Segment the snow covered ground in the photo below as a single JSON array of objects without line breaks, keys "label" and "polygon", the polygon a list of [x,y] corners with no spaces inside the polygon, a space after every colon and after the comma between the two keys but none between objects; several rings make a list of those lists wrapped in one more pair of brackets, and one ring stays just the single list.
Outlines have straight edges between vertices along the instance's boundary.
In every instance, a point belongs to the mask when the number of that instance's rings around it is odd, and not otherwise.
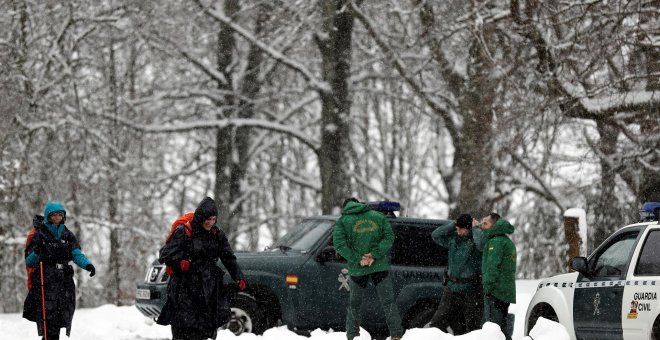
[{"label": "snow covered ground", "polygon": [[[170,339],[171,335],[169,327],[160,326],[144,316],[133,306],[118,307],[113,305],[104,305],[96,308],[78,309],[74,316],[70,340],[149,340]],[[444,333],[434,328],[407,330],[402,340],[500,340],[504,340],[504,336],[496,325],[488,323],[482,329],[462,336],[454,336]],[[310,337],[299,336],[283,327],[268,329],[262,336],[246,334],[237,337],[227,331],[219,332],[218,339],[261,340],[346,340],[344,332],[328,332],[320,330],[313,331]],[[22,318],[20,314],[0,314],[0,340],[32,340],[40,339],[37,335],[35,324]],[[517,304],[510,306],[510,312],[515,314],[516,320],[513,339],[523,339],[523,322],[528,304],[536,289],[537,280],[518,280],[517,285]],[[542,319],[532,334],[535,340],[569,340],[568,336],[561,325]],[[370,340],[371,336],[364,329],[359,340]],[[61,339],[67,339],[63,329]]]}]

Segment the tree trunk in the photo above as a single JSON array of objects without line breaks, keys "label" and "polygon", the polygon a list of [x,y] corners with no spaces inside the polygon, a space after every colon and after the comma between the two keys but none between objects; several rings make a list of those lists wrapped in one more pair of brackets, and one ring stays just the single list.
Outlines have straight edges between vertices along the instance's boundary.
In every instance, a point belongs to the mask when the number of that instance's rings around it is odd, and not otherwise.
[{"label": "tree trunk", "polygon": [[598,246],[603,241],[619,226],[621,225],[622,219],[618,212],[618,200],[615,194],[616,182],[616,171],[611,164],[612,158],[616,152],[616,147],[619,131],[617,127],[610,124],[603,120],[596,121],[600,139],[598,146],[598,152],[600,152],[601,183],[601,191],[595,214],[596,216],[593,231],[594,246]]},{"label": "tree trunk", "polygon": [[[642,203],[651,201],[660,202],[660,171],[656,170],[660,167],[660,157],[656,151],[649,156],[648,163],[656,169],[649,169],[649,167],[643,167],[642,171],[640,187],[638,198]],[[646,71],[649,79],[646,86],[646,91],[660,91],[660,50],[657,46],[653,46],[646,44],[643,49],[646,61]],[[657,123],[657,117],[660,112],[660,107],[656,105],[649,110],[648,119],[640,124],[642,136],[658,136],[660,133],[660,127]],[[654,121],[653,117],[656,117]]]},{"label": "tree trunk", "polygon": [[489,59],[483,43],[487,44],[489,39],[493,34],[494,25],[483,26],[483,35],[484,41],[474,38],[471,43],[468,71],[468,85],[460,100],[460,108],[463,113],[463,125],[460,144],[455,157],[458,163],[457,167],[461,177],[457,207],[450,212],[450,217],[454,218],[462,213],[471,212],[481,217],[490,212],[493,203],[488,200],[487,193],[492,192],[492,180],[493,158],[490,140],[493,136],[493,113],[492,108],[495,96],[496,82],[491,76],[492,72],[492,63]]},{"label": "tree trunk", "polygon": [[[117,166],[117,156],[113,150],[108,149],[108,191],[107,195],[108,209],[108,219],[110,222],[110,247],[108,265],[107,301],[112,304],[121,305],[120,298],[121,294],[120,289],[121,284],[120,269],[120,262],[121,246],[118,225],[118,206],[119,202],[118,183],[117,177],[119,174]],[[115,52],[115,42],[112,38],[109,44],[109,63],[108,67],[109,99],[110,107],[115,118],[119,116],[119,109],[117,101],[118,95],[118,85]],[[118,128],[117,119],[113,119],[112,126],[109,132],[113,145],[118,146]]]},{"label": "tree trunk", "polygon": [[348,137],[348,122],[350,114],[351,103],[348,91],[348,80],[350,69],[352,51],[351,46],[354,17],[348,0],[322,0],[321,4],[322,8],[322,36],[317,35],[316,39],[322,58],[322,77],[331,87],[330,92],[321,90],[320,96],[322,101],[321,122],[321,143],[319,154],[322,200],[321,205],[323,214],[333,213],[333,208],[338,208],[344,199],[351,194],[346,159],[349,153],[347,149]]},{"label": "tree trunk", "polygon": [[[215,170],[216,176],[214,188],[214,194],[219,214],[218,219],[218,223],[227,234],[230,237],[235,234],[235,225],[233,222],[233,213],[230,208],[232,201],[231,188],[237,186],[231,182],[236,180],[236,175],[232,173],[233,168],[232,156],[234,151],[233,144],[233,127],[217,128],[216,135],[216,159]],[[221,28],[218,34],[216,56],[217,70],[223,74],[227,82],[218,84],[219,89],[230,92],[233,90],[233,76],[229,68],[231,64],[236,43],[233,30],[225,24],[221,24]],[[232,17],[241,9],[238,0],[229,0],[224,2],[224,11],[227,16]],[[233,96],[224,96],[224,102],[216,103],[217,106],[232,107],[231,104],[235,102]],[[218,119],[223,119],[231,116],[231,112],[227,112],[224,108],[217,116]]]},{"label": "tree trunk", "polygon": [[567,257],[566,268],[571,272],[570,263],[571,259],[575,257],[580,256],[580,236],[578,232],[579,224],[579,219],[572,217],[564,217],[564,231],[565,239],[568,244]]},{"label": "tree trunk", "polygon": [[[245,199],[242,184],[245,179],[248,162],[248,152],[251,141],[252,127],[229,127],[218,130],[217,136],[218,146],[216,166],[217,173],[216,186],[216,197],[219,197],[222,225],[226,232],[231,243],[234,244],[237,236],[237,228],[243,215],[243,208]],[[229,91],[234,90],[232,73],[228,69],[232,62],[234,49],[236,43],[233,30],[225,25],[218,34],[218,70],[222,72],[227,80],[228,84],[219,84],[220,88]],[[248,56],[248,61],[240,92],[240,98],[255,98],[261,90],[261,83],[259,77],[260,69],[263,59],[261,50],[255,46],[251,46]],[[236,100],[227,96],[225,106],[229,103],[237,103],[230,113],[224,115],[234,116],[240,118],[254,118],[254,104],[244,99]],[[262,31],[265,23],[269,17],[269,6],[265,3],[259,6],[255,24],[254,34],[258,36]],[[239,12],[240,8],[238,1],[233,0],[225,2],[225,13],[230,16]]]}]

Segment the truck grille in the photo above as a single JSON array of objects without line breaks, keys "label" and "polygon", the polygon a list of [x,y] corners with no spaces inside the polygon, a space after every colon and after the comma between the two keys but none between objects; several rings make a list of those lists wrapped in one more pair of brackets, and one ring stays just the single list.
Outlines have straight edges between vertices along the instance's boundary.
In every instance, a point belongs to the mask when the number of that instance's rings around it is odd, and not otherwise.
[{"label": "truck grille", "polygon": [[148,306],[144,306],[136,305],[136,306],[140,312],[141,312],[146,316],[150,317],[151,318],[155,318],[159,316],[160,314],[160,309],[155,307]]}]

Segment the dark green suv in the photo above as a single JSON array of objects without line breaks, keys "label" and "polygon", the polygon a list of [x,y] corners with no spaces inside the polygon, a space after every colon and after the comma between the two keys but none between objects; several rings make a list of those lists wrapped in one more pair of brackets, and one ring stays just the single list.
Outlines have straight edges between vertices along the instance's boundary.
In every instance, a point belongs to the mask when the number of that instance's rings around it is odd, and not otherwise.
[{"label": "dark green suv", "polygon": [[[318,328],[340,330],[345,328],[346,307],[348,302],[347,266],[346,261],[337,255],[332,244],[332,229],[339,216],[319,216],[305,219],[269,248],[260,252],[237,252],[236,257],[249,285],[245,291],[239,292],[233,282],[226,286],[231,292],[232,320],[225,326],[236,334],[247,332],[258,334],[281,323],[293,330],[306,331]],[[439,226],[450,221],[402,217],[395,217],[390,204],[382,205],[377,202],[371,206],[389,216],[395,236],[394,244],[390,252],[391,270],[397,303],[406,329],[423,326],[429,322],[442,294],[442,279],[447,260],[447,250],[434,243],[431,238],[432,231]],[[149,269],[144,282],[137,285],[136,306],[146,317],[157,318],[165,302],[168,277],[165,273],[165,266],[155,261]],[[365,299],[362,326],[374,332],[382,332],[385,322],[374,288]]]}]

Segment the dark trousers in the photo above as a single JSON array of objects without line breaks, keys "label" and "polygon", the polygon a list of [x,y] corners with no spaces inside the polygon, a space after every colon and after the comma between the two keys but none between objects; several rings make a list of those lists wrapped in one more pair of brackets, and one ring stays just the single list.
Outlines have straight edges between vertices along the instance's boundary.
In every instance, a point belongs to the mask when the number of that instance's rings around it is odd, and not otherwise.
[{"label": "dark trousers", "polygon": [[404,332],[401,321],[400,315],[395,301],[392,281],[387,272],[378,272],[368,275],[355,277],[351,276],[349,283],[350,290],[349,295],[349,305],[347,310],[346,329],[347,339],[351,340],[355,337],[359,336],[359,330],[361,319],[361,313],[363,298],[370,277],[375,286],[380,302],[385,314],[386,321],[391,337],[402,337]]},{"label": "dark trousers", "polygon": [[[51,327],[53,328],[48,327],[49,323],[47,318],[47,330],[46,337],[42,336],[42,340],[59,340],[61,329],[62,328],[56,327]],[[37,323],[37,329],[39,334],[43,335],[43,325],[41,321],[40,321],[38,322]]]},{"label": "dark trousers", "polygon": [[59,340],[59,332],[57,333],[49,333],[51,332],[47,333],[47,337],[42,337],[42,340]]},{"label": "dark trousers", "polygon": [[496,324],[500,326],[501,331],[505,334],[507,340],[511,340],[511,334],[509,334],[509,328],[507,322],[508,309],[510,304],[506,302],[500,300],[496,298],[491,295],[487,295],[484,299],[484,322],[491,322]]},{"label": "dark trousers", "polygon": [[435,327],[446,333],[448,327],[451,327],[454,335],[461,335],[481,328],[483,315],[483,298],[481,293],[477,291],[453,292],[445,288],[441,301],[430,322],[430,327]]},{"label": "dark trousers", "polygon": [[[214,333],[194,328],[179,327],[171,326],[172,336],[173,340],[205,340],[209,338],[209,333]],[[215,339],[217,335],[217,330],[211,338]]]}]

